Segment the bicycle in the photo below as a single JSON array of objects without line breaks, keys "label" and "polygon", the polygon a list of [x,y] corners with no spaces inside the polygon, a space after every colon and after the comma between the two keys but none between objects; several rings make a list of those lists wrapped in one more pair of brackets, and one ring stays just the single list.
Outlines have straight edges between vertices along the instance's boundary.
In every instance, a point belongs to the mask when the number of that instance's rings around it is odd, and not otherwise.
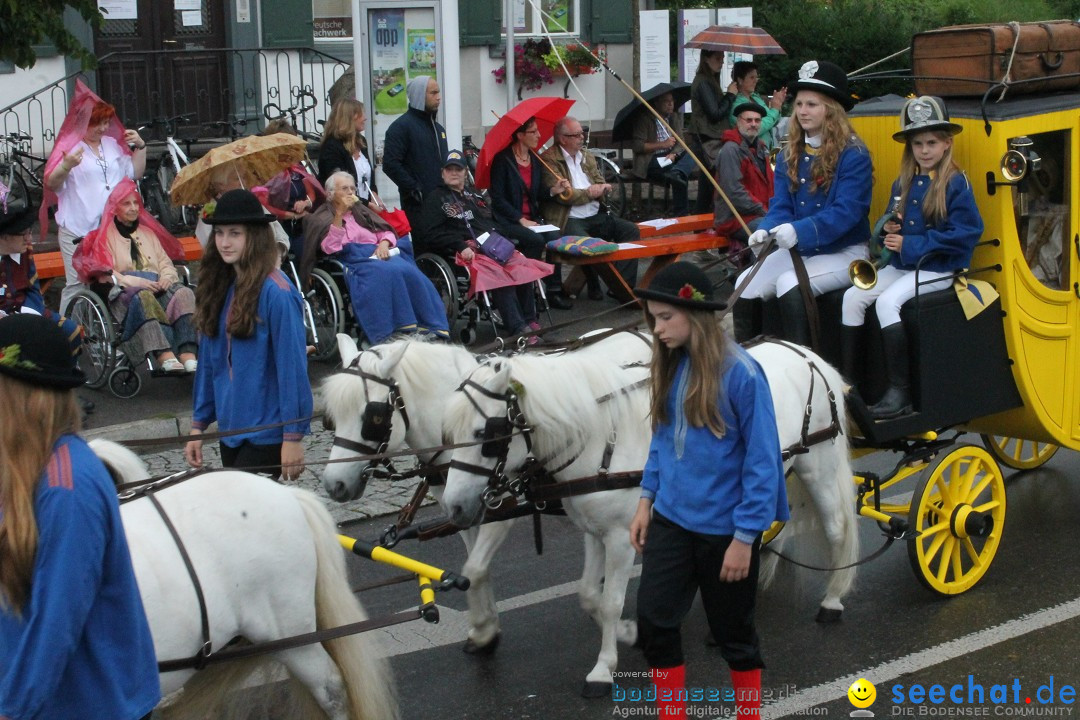
[{"label": "bicycle", "polygon": [[8,199],[9,203],[21,200],[25,203],[32,201],[36,204],[40,204],[44,190],[44,181],[43,176],[47,158],[32,154],[28,149],[33,138],[29,135],[17,132],[0,136],[0,182],[9,189]]},{"label": "bicycle", "polygon": [[475,187],[475,176],[480,149],[475,146],[471,135],[466,135],[462,137],[463,147],[463,152],[466,162],[466,187],[479,195],[487,202],[488,198],[488,189],[480,190]]},{"label": "bicycle", "polygon": [[323,137],[319,134],[309,132],[300,128],[297,122],[298,115],[302,122],[304,114],[315,109],[318,105],[318,100],[312,91],[304,89],[296,93],[294,102],[290,107],[283,109],[275,102],[268,102],[263,109],[264,118],[269,122],[288,118],[290,123],[300,137],[310,142],[319,142]]},{"label": "bicycle", "polygon": [[[189,157],[179,145],[174,137],[177,124],[194,122],[194,114],[184,114],[166,118],[156,118],[138,127],[139,132],[157,127],[163,128],[166,134],[164,151],[158,157],[154,170],[144,175],[139,184],[140,191],[148,208],[170,232],[175,233],[193,226],[197,221],[199,209],[194,206],[173,206],[170,197],[172,184],[179,170],[190,163]],[[189,151],[191,141],[187,142]]]}]

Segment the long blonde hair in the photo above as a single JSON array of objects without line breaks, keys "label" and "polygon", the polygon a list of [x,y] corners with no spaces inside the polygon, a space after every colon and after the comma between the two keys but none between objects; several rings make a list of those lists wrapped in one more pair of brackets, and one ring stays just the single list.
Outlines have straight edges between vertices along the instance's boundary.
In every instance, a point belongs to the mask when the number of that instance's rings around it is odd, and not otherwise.
[{"label": "long blonde hair", "polygon": [[257,317],[259,296],[265,279],[279,266],[280,258],[273,232],[267,224],[245,224],[246,242],[241,257],[234,265],[226,264],[218,252],[213,234],[206,245],[200,265],[195,316],[195,324],[199,333],[215,338],[220,331],[219,318],[230,284],[236,282],[233,301],[225,330],[235,337],[249,337],[254,334]]},{"label": "long blonde hair", "polygon": [[[727,340],[713,312],[676,307],[676,311],[686,313],[690,326],[690,337],[682,348],[671,349],[655,341],[650,369],[651,377],[651,421],[654,432],[660,425],[669,422],[667,404],[679,362],[685,352],[689,358],[687,391],[683,411],[689,424],[694,427],[707,427],[716,437],[723,437],[726,427],[720,408],[720,401],[723,390],[721,379],[727,351]],[[646,308],[645,317],[648,327],[655,333],[655,318]]]},{"label": "long blonde hair", "polygon": [[[946,199],[947,188],[953,177],[962,171],[953,158],[953,134],[946,130],[929,130],[937,139],[948,142],[948,147],[933,171],[934,175],[922,201],[922,215],[927,226],[932,226],[944,220],[947,214]],[[912,180],[920,170],[911,148],[911,139],[922,133],[914,133],[907,136],[902,157],[899,177],[901,200],[901,208],[906,207]]]},{"label": "long blonde hair", "polygon": [[354,119],[357,114],[364,112],[364,103],[352,98],[341,98],[332,108],[324,127],[323,144],[329,137],[339,140],[351,154],[355,154],[359,151],[366,151],[366,144],[362,135],[356,131]]},{"label": "long blonde hair", "polygon": [[79,431],[79,412],[74,391],[39,386],[0,374],[0,407],[20,409],[18,413],[5,412],[0,419],[0,606],[19,615],[30,597],[33,570],[39,534],[33,507],[38,483],[60,435]]},{"label": "long blonde hair", "polygon": [[[835,176],[840,157],[846,146],[857,138],[844,109],[837,101],[821,93],[817,93],[826,109],[822,130],[822,142],[815,155],[811,164],[812,192],[819,190],[828,191]],[[806,150],[805,134],[797,119],[793,117],[789,124],[788,141],[785,157],[791,191],[796,192],[800,184],[798,175],[799,159]]]}]

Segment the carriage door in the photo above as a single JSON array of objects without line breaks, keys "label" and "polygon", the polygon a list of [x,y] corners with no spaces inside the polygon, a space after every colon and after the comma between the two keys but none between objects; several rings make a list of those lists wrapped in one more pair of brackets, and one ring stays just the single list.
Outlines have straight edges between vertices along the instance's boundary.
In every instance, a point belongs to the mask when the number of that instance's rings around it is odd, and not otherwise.
[{"label": "carriage door", "polygon": [[102,4],[109,12],[100,30],[95,33],[95,50],[100,62],[97,72],[99,96],[115,106],[124,125],[132,127],[154,118],[194,113],[197,124],[225,119],[230,104],[225,52],[226,42],[224,0],[112,0]]}]

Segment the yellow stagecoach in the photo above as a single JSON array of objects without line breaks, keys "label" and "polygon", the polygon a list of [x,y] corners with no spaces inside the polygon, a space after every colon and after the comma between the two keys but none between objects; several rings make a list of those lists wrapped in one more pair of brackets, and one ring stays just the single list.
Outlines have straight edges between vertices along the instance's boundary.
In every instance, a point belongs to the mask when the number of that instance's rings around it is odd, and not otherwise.
[{"label": "yellow stagecoach", "polygon": [[[906,539],[914,573],[925,586],[945,596],[970,590],[986,573],[1001,541],[1006,508],[1005,486],[999,463],[1015,469],[1032,469],[1046,462],[1062,446],[1080,450],[1080,161],[1080,92],[1008,97],[998,102],[1000,87],[983,98],[947,98],[951,119],[965,128],[955,139],[954,156],[969,177],[986,228],[969,269],[958,275],[965,279],[987,281],[1001,296],[969,320],[954,289],[923,293],[904,305],[902,317],[910,339],[914,414],[875,423],[864,409],[885,390],[880,341],[868,337],[868,352],[855,376],[863,398],[849,398],[849,414],[863,437],[852,439],[857,456],[889,448],[902,456],[890,473],[856,472],[859,514],[877,521],[891,536]],[[859,103],[849,116],[873,155],[875,183],[871,218],[886,212],[891,181],[898,175],[902,149],[893,139],[904,97],[886,96]],[[838,363],[841,290],[818,298],[822,355]],[[765,331],[778,329],[777,308],[768,302],[761,310]],[[960,430],[982,433],[983,445],[963,442]],[[873,313],[867,313],[867,334],[879,333]]]}]

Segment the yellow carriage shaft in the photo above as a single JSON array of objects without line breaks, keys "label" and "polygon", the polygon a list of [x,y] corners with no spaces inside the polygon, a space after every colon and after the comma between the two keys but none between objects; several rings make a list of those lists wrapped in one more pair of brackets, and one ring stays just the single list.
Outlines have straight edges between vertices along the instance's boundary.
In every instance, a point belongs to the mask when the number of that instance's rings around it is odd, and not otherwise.
[{"label": "yellow carriage shaft", "polygon": [[[434,596],[430,586],[432,581],[451,586],[461,590],[467,590],[470,584],[469,579],[453,572],[440,569],[368,542],[339,534],[338,539],[343,547],[354,554],[416,574],[421,578],[422,596],[424,602],[433,601]],[[424,597],[424,580],[428,581],[427,593],[432,593],[429,599]]]},{"label": "yellow carriage shaft", "polygon": [[[985,227],[982,244],[976,249],[971,268],[993,268],[972,277],[991,282],[1000,294],[1004,335],[1012,374],[1023,406],[971,420],[965,428],[992,435],[1037,441],[1036,454],[1045,442],[1080,450],[1080,295],[1080,163],[1076,160],[1080,143],[1080,93],[1060,93],[1052,95],[1010,95],[998,103],[999,90],[983,106],[978,98],[945,98],[952,120],[964,128],[954,139],[953,157],[968,176]],[[884,98],[858,106],[852,113],[852,124],[871,152],[876,180],[870,217],[881,215],[889,201],[892,180],[899,174],[902,146],[891,137],[899,128],[899,108],[903,98]],[[1030,167],[1026,182],[1020,186],[1003,185],[1002,162],[1014,146],[1041,156],[1041,167]],[[1033,144],[1025,146],[1023,138],[1030,138]],[[966,352],[981,352],[976,346]]]}]

